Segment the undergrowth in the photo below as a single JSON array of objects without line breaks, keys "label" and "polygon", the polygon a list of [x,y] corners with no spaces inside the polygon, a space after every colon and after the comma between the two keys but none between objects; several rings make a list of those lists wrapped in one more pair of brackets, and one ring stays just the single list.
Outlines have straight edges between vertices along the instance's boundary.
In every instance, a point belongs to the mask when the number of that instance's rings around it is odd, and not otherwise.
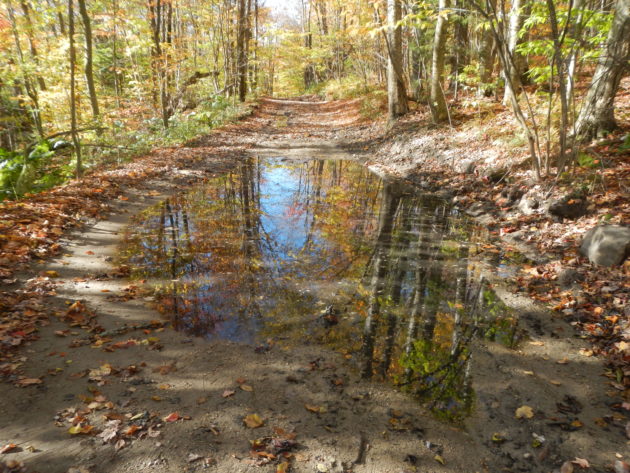
[{"label": "undergrowth", "polygon": [[[222,96],[216,96],[202,102],[191,112],[178,113],[171,117],[168,128],[164,127],[160,119],[153,118],[142,121],[136,129],[130,129],[121,120],[114,120],[104,129],[90,130],[81,134],[82,165],[85,171],[120,165],[155,148],[173,146],[185,143],[218,127],[236,120],[248,112],[251,108],[246,104],[235,104]],[[27,194],[40,192],[64,183],[74,176],[76,165],[76,158],[72,143],[64,138],[57,137],[33,143],[23,150],[13,151],[0,148],[0,200],[20,198]]]}]

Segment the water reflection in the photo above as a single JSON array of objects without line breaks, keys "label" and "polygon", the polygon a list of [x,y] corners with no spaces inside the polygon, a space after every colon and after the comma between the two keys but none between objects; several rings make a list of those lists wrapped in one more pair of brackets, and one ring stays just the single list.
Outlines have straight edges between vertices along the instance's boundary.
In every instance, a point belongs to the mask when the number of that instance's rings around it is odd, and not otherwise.
[{"label": "water reflection", "polygon": [[363,377],[388,379],[420,397],[431,400],[432,407],[451,418],[468,413],[474,399],[471,387],[471,340],[476,336],[491,337],[512,346],[517,323],[479,276],[470,260],[476,231],[443,200],[414,192],[399,182],[385,182],[354,162],[313,160],[299,162],[276,159],[250,159],[228,174],[210,181],[144,212],[129,231],[120,254],[123,262],[133,267],[135,277],[153,281],[161,310],[171,317],[176,328],[198,336],[252,343],[268,342],[282,345],[323,343],[358,361]]}]

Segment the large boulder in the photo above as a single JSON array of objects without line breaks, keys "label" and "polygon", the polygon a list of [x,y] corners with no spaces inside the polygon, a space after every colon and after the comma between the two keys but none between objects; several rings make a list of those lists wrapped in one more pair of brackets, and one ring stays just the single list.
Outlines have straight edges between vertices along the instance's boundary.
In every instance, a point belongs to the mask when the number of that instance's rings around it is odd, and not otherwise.
[{"label": "large boulder", "polygon": [[605,266],[612,266],[621,264],[630,254],[630,227],[615,225],[600,225],[588,230],[584,236],[580,249],[581,254],[589,258],[591,262]]}]

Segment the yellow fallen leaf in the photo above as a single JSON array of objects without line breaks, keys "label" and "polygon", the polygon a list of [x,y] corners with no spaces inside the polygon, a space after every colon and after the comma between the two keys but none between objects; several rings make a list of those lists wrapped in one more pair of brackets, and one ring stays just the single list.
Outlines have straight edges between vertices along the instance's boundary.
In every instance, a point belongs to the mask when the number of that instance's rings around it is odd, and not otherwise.
[{"label": "yellow fallen leaf", "polygon": [[241,384],[240,387],[241,390],[249,392],[253,392],[253,387],[249,385],[245,384]]},{"label": "yellow fallen leaf", "polygon": [[253,414],[246,416],[243,420],[244,424],[248,427],[254,429],[252,428],[257,428],[263,426],[264,424],[264,420],[257,414]]},{"label": "yellow fallen leaf", "polygon": [[80,425],[73,426],[68,429],[68,433],[72,435],[83,434],[89,434],[92,430],[94,427],[90,425],[83,426],[79,424]]},{"label": "yellow fallen leaf", "polygon": [[533,417],[534,415],[533,409],[530,406],[524,405],[515,410],[515,417],[518,419],[525,418],[529,419]]},{"label": "yellow fallen leaf", "polygon": [[315,405],[305,404],[304,407],[309,411],[314,413],[318,413],[318,414],[327,412],[327,409],[323,406],[319,406]]},{"label": "yellow fallen leaf", "polygon": [[441,455],[437,455],[437,453],[434,457],[434,460],[442,465],[445,465],[445,461],[443,457]]}]

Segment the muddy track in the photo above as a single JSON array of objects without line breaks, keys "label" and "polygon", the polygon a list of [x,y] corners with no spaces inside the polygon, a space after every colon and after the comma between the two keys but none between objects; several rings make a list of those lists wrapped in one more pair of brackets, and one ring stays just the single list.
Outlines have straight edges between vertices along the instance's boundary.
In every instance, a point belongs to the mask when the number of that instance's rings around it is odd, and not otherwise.
[{"label": "muddy track", "polygon": [[[256,351],[253,347],[227,342],[209,342],[149,324],[161,318],[145,297],[123,298],[130,281],[117,277],[113,259],[123,230],[133,215],[208,176],[224,172],[246,155],[279,156],[295,159],[315,157],[355,159],[340,149],[339,130],[345,130],[345,138],[362,125],[355,103],[264,100],[252,116],[178,149],[179,163],[161,175],[126,188],[109,215],[64,238],[62,255],[21,274],[13,289],[35,274],[55,270],[55,294],[45,298],[51,324],[40,329],[40,339],[22,348],[24,377],[42,379],[43,383],[21,388],[9,383],[0,384],[0,445],[18,444],[0,460],[22,460],[30,471],[65,473],[71,467],[82,467],[92,472],[275,471],[280,460],[290,462],[290,472],[379,472],[423,471],[432,472],[517,471],[550,472],[574,457],[588,458],[594,471],[606,471],[618,452],[622,453],[626,442],[617,430],[601,428],[602,418],[610,413],[600,376],[603,369],[597,360],[583,355],[586,344],[574,337],[571,327],[499,286],[498,293],[521,313],[522,326],[530,335],[516,351],[482,341],[476,343],[473,379],[476,395],[474,414],[460,426],[439,421],[412,398],[383,383],[361,380],[351,360],[311,344],[290,350]],[[93,333],[80,326],[69,327],[63,315],[78,300],[110,336],[104,346],[94,342]],[[268,436],[291,442],[286,455],[276,451],[275,458],[251,455],[252,440]],[[79,429],[89,425],[102,432],[117,424],[117,436],[112,443],[90,432],[69,434],[73,422]],[[556,403],[568,403],[576,423],[566,429]],[[264,424],[253,429],[243,424],[244,417],[257,413]],[[533,409],[533,418],[515,419],[515,410],[525,404]],[[188,149],[195,159],[185,160]]]}]

